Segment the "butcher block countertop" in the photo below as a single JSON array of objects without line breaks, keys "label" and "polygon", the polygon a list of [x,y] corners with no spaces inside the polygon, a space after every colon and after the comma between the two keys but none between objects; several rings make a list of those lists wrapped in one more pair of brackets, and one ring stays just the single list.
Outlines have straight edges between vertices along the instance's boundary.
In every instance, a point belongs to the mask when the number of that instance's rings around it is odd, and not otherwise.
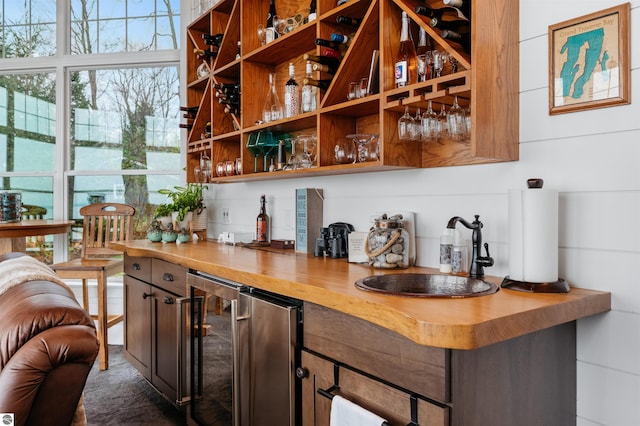
[{"label": "butcher block countertop", "polygon": [[[389,295],[359,290],[353,285],[357,280],[370,275],[401,272],[426,273],[439,273],[433,268],[419,268],[388,271],[372,268],[367,265],[351,264],[344,259],[334,259],[298,253],[291,250],[272,251],[220,244],[212,241],[201,241],[182,244],[153,243],[147,240],[138,240],[116,246],[132,256],[157,258],[230,280],[337,310],[358,317],[394,331],[419,344],[449,349],[475,349],[557,325],[610,310],[611,293],[571,287],[570,293],[555,294],[529,293],[503,289],[492,295],[456,299],[424,298]],[[487,276],[485,280],[499,285],[503,278]]]}]

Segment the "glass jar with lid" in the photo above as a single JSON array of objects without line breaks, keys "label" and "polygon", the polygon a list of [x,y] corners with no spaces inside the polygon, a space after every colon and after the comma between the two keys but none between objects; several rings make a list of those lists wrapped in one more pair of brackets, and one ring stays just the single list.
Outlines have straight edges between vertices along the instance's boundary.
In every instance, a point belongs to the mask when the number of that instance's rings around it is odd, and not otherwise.
[{"label": "glass jar with lid", "polygon": [[374,220],[374,225],[370,230],[366,240],[365,251],[369,259],[370,265],[376,268],[391,269],[403,268],[408,268],[410,263],[409,257],[410,253],[410,240],[408,232],[404,228],[403,216],[399,214],[388,217],[386,214],[383,214]]}]

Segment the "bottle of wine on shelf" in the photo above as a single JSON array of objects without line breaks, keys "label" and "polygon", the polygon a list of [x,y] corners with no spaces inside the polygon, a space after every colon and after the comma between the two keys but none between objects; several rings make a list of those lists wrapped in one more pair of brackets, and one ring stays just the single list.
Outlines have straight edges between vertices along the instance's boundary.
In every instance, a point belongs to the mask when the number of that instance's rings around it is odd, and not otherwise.
[{"label": "bottle of wine on shelf", "polygon": [[308,22],[310,22],[316,19],[317,18],[316,1],[317,0],[311,0],[309,8]]},{"label": "bottle of wine on shelf", "polygon": [[260,202],[260,208],[259,213],[256,219],[256,242],[269,242],[269,217],[266,212],[266,200],[265,195],[261,195]]},{"label": "bottle of wine on shelf", "polygon": [[330,84],[332,80],[330,79],[320,79],[306,78],[302,81],[304,85],[311,85],[319,88],[326,91]]},{"label": "bottle of wine on shelf", "polygon": [[196,106],[187,107],[183,106],[179,107],[180,111],[184,111],[185,113],[185,118],[188,114],[190,118],[195,118],[196,115],[199,109],[199,106],[196,105]]},{"label": "bottle of wine on shelf", "polygon": [[338,15],[336,18],[336,22],[339,24],[347,25],[352,27],[357,29],[360,25],[362,21],[362,19],[357,18],[353,18],[343,15]]},{"label": "bottle of wine on shelf", "polygon": [[265,29],[266,39],[266,44],[274,40],[278,37],[275,27],[274,22],[274,18],[277,14],[275,4],[275,0],[270,0],[270,3],[266,21]]},{"label": "bottle of wine on shelf", "polygon": [[343,55],[346,50],[346,45],[330,40],[319,38],[318,37],[315,41],[316,45],[322,46],[328,48],[330,48],[339,52]]},{"label": "bottle of wine on shelf", "polygon": [[202,33],[202,38],[207,45],[219,47],[222,41],[224,34],[220,33],[214,35]]},{"label": "bottle of wine on shelf", "polygon": [[441,33],[441,38],[452,41],[458,44],[468,53],[470,53],[470,49],[471,45],[470,40],[470,33],[465,33],[461,34],[454,31],[448,30],[443,30]]},{"label": "bottle of wine on shelf", "polygon": [[468,19],[471,19],[471,0],[442,0],[442,2],[445,6],[457,9]]},{"label": "bottle of wine on shelf", "polygon": [[224,93],[232,92],[236,92],[240,93],[240,84],[238,83],[215,83],[213,86],[216,90],[221,91]]},{"label": "bottle of wine on shelf", "polygon": [[207,61],[216,57],[217,56],[217,52],[206,49],[206,50],[194,48],[193,53],[200,59],[207,60]]},{"label": "bottle of wine on shelf", "polygon": [[293,63],[289,63],[289,78],[285,85],[284,102],[284,112],[285,118],[289,118],[294,116],[300,113],[300,90],[299,86],[295,78],[295,67]]},{"label": "bottle of wine on shelf", "polygon": [[193,125],[193,123],[180,123],[179,126],[179,128],[183,128],[189,131],[192,129]]},{"label": "bottle of wine on shelf", "polygon": [[334,75],[336,71],[336,68],[331,67],[327,65],[315,63],[312,67],[312,70],[318,72],[322,72]]},{"label": "bottle of wine on shelf", "polygon": [[420,27],[419,34],[419,40],[418,45],[416,49],[416,53],[417,55],[426,54],[426,52],[433,50],[431,46],[430,39],[427,34],[425,29],[422,27]]},{"label": "bottle of wine on shelf", "polygon": [[331,41],[342,44],[346,45],[350,44],[353,38],[354,34],[346,35],[338,33],[332,33],[331,37]]},{"label": "bottle of wine on shelf", "polygon": [[468,21],[461,20],[447,21],[437,17],[433,17],[429,22],[429,24],[432,28],[436,28],[442,30],[446,30],[453,31],[460,34],[469,33],[470,31],[470,26]]},{"label": "bottle of wine on shelf", "polygon": [[468,17],[459,9],[452,7],[433,8],[425,5],[415,5],[414,11],[418,14],[425,16],[429,18],[435,18],[453,21],[458,20],[469,21]]},{"label": "bottle of wine on shelf", "polygon": [[326,65],[335,69],[339,68],[340,63],[340,59],[329,56],[320,55],[306,54],[303,55],[304,60],[314,62],[320,64]]},{"label": "bottle of wine on shelf", "polygon": [[402,22],[400,42],[399,52],[395,66],[394,74],[396,87],[404,87],[417,81],[417,61],[415,47],[410,35],[409,26],[409,18],[406,12],[402,11]]},{"label": "bottle of wine on shelf", "polygon": [[342,59],[342,55],[339,51],[329,47],[324,47],[322,50],[321,56],[330,57],[335,59],[340,60]]},{"label": "bottle of wine on shelf", "polygon": [[[315,86],[308,84],[303,84],[301,98],[302,113],[315,111],[317,108],[317,89]],[[305,70],[305,79],[313,79],[313,69],[311,60],[307,60]]]}]

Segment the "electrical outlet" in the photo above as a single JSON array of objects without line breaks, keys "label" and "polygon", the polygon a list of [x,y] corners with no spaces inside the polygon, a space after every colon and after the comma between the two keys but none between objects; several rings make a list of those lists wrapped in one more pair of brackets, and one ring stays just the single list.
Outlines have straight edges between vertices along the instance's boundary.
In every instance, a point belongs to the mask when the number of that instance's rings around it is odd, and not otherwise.
[{"label": "electrical outlet", "polygon": [[226,224],[230,224],[231,222],[230,216],[230,212],[228,207],[223,207],[222,210],[222,215],[223,223]]}]

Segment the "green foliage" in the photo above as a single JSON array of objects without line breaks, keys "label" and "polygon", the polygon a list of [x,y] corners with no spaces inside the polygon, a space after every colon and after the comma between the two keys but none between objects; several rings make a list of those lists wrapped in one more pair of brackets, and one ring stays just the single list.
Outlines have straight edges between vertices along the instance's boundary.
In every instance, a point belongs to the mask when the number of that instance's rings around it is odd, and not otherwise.
[{"label": "green foliage", "polygon": [[165,204],[160,204],[156,209],[154,216],[159,218],[167,214],[159,214],[167,211],[172,212],[178,212],[178,220],[182,222],[188,212],[200,212],[204,208],[203,191],[208,187],[198,183],[189,183],[186,187],[176,186],[172,189],[159,189],[159,193],[167,196],[172,202]]}]

